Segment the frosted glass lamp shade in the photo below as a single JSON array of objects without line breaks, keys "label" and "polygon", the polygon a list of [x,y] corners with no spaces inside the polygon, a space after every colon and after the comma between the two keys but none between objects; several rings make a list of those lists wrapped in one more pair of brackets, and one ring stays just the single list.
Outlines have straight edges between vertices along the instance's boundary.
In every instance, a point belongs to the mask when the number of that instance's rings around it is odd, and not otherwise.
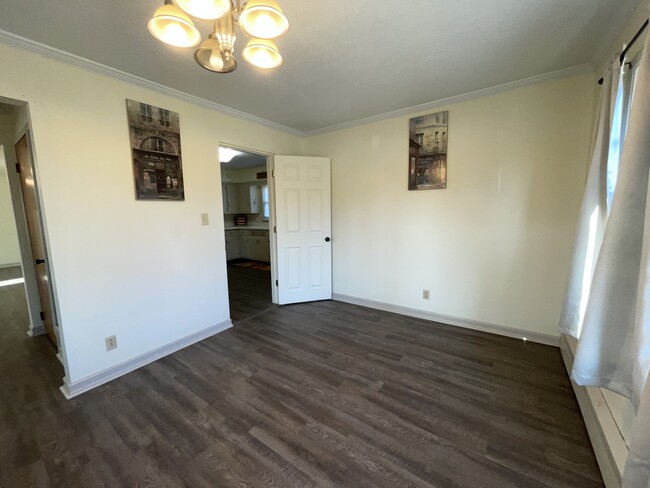
[{"label": "frosted glass lamp shade", "polygon": [[247,4],[240,16],[239,21],[242,28],[248,35],[262,39],[274,39],[286,33],[289,27],[289,22],[277,3],[273,0],[250,0]]},{"label": "frosted glass lamp shade", "polygon": [[207,70],[220,73],[228,73],[234,71],[237,67],[237,61],[231,54],[222,52],[218,41],[212,34],[210,38],[203,42],[194,54],[195,59],[198,64]]},{"label": "frosted glass lamp shade", "polygon": [[196,46],[201,41],[201,36],[189,16],[172,4],[166,4],[156,10],[153,16],[148,23],[148,28],[150,32],[154,37],[163,42],[170,45],[183,48]]},{"label": "frosted glass lamp shade", "polygon": [[248,62],[257,67],[263,69],[273,69],[283,65],[283,59],[277,48],[277,47],[273,41],[253,38],[249,42],[243,52],[243,56]]},{"label": "frosted glass lamp shade", "polygon": [[214,20],[230,12],[231,8],[231,4],[230,0],[173,0],[173,3],[189,15],[202,20]]}]

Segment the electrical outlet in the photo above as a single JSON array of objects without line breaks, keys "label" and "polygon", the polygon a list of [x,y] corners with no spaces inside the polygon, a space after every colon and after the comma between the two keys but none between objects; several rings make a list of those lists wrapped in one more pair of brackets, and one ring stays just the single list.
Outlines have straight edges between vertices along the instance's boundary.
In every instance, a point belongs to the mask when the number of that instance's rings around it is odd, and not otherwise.
[{"label": "electrical outlet", "polygon": [[109,337],[105,338],[106,351],[110,351],[115,349],[118,347],[117,344],[116,336],[114,335]]},{"label": "electrical outlet", "polygon": [[205,226],[209,225],[209,217],[207,213],[202,213],[201,216],[201,221],[203,226]]},{"label": "electrical outlet", "polygon": [[428,300],[430,299],[430,292],[431,291],[424,289],[422,294],[423,298],[423,299]]}]

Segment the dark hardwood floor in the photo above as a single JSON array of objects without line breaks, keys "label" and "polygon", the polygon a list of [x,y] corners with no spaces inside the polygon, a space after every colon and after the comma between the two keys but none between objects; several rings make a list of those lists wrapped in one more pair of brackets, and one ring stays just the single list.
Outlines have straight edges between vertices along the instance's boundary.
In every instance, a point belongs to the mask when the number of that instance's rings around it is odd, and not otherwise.
[{"label": "dark hardwood floor", "polygon": [[237,260],[228,262],[228,277],[229,299],[231,314],[231,318],[234,323],[247,319],[260,313],[272,307],[271,273],[270,270],[264,270],[247,267],[239,266],[238,263],[245,263],[247,260]]},{"label": "dark hardwood floor", "polygon": [[0,375],[0,487],[9,487],[311,487],[553,487],[599,487],[603,485],[558,349],[333,302],[323,302],[273,308],[217,335],[67,402],[58,391],[63,373],[45,338],[26,338],[26,311],[21,286],[0,287]]}]

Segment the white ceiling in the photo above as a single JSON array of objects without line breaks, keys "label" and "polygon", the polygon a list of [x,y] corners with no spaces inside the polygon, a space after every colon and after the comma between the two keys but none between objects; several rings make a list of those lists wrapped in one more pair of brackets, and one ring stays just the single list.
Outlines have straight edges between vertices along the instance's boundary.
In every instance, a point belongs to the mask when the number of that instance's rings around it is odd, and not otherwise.
[{"label": "white ceiling", "polygon": [[[241,36],[235,45],[240,68],[232,74],[222,75],[206,72],[193,61],[192,51],[164,46],[149,35],[146,23],[162,0],[111,0],[97,1],[65,0],[1,0],[0,5],[0,29],[43,43],[143,78],[300,131],[312,131],[590,62],[603,54],[640,0],[410,0],[406,2],[381,0],[278,0],[291,24],[288,34],[277,42],[286,61],[283,67],[271,73],[254,69],[240,58],[245,41]],[[210,30],[210,23],[200,23],[204,38]]]}]

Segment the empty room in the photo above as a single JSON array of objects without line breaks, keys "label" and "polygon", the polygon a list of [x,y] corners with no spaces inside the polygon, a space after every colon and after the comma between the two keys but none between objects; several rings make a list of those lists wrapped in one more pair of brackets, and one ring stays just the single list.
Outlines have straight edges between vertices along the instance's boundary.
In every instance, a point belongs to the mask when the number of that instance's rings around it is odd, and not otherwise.
[{"label": "empty room", "polygon": [[412,1],[188,0],[90,1],[1,0],[0,5],[0,487],[417,488],[649,488],[650,480],[650,55],[650,0],[416,0]]}]

